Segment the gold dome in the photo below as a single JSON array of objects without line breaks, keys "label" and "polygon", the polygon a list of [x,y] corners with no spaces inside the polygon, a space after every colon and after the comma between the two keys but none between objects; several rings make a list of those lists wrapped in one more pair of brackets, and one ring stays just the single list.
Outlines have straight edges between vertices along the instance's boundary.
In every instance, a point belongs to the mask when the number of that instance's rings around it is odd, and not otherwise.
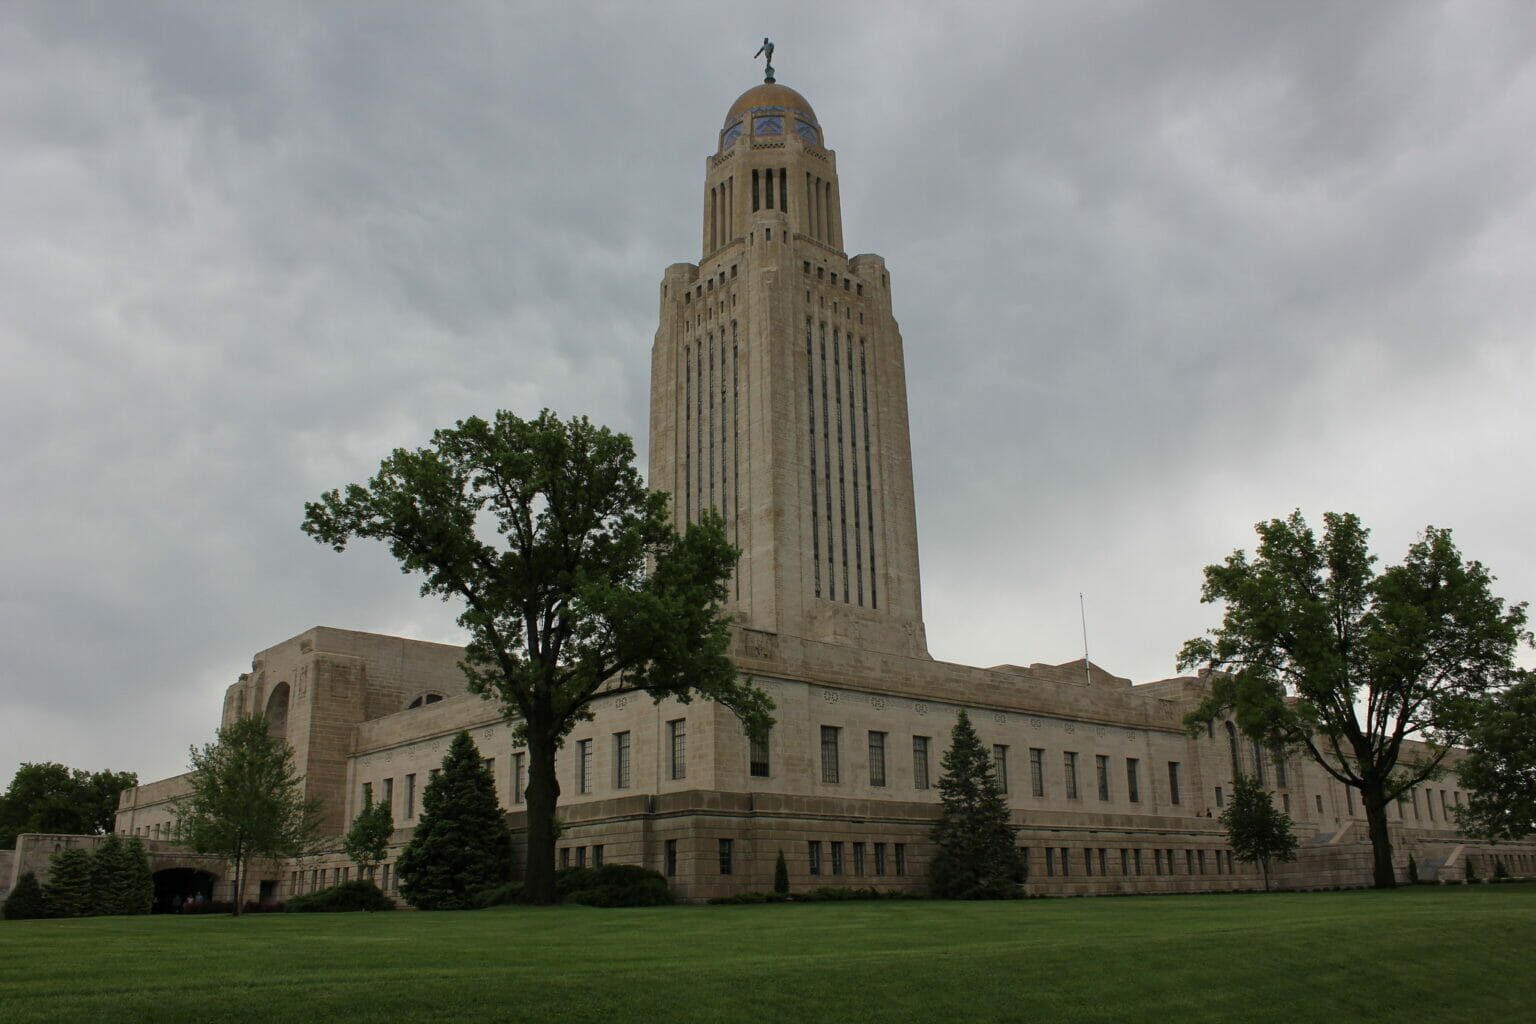
[{"label": "gold dome", "polygon": [[802,95],[790,88],[776,83],[762,83],[744,92],[732,105],[725,120],[725,125],[729,126],[738,116],[757,108],[783,108],[798,112],[813,123],[819,124],[812,108]]}]

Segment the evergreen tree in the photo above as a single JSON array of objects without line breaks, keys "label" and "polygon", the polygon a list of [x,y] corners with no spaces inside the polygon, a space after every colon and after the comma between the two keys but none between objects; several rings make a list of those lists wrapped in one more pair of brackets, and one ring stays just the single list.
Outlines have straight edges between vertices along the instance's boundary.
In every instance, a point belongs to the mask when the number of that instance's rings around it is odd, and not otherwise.
[{"label": "evergreen tree", "polygon": [[96,901],[94,913],[104,915],[132,915],[149,913],[153,902],[154,887],[152,875],[143,845],[137,838],[125,840],[110,832],[92,855],[93,890]]},{"label": "evergreen tree", "polygon": [[931,890],[936,897],[955,899],[989,899],[1017,897],[1024,868],[1015,840],[1010,811],[992,772],[992,760],[980,741],[965,712],[961,710],[952,732],[951,745],[942,760],[942,773],[939,783],[944,810],[931,831],[936,850],[930,865]]},{"label": "evergreen tree", "polygon": [[783,851],[779,849],[776,862],[773,889],[776,894],[788,894],[790,890],[789,880],[786,860]]},{"label": "evergreen tree", "polygon": [[49,907],[42,888],[33,872],[27,871],[22,874],[5,902],[1,916],[8,920],[36,919],[50,916]]},{"label": "evergreen tree", "polygon": [[95,890],[95,874],[92,855],[83,849],[69,847],[51,856],[49,880],[45,888],[45,895],[53,917],[83,917],[95,914],[98,901]]},{"label": "evergreen tree", "polygon": [[423,796],[421,818],[412,838],[396,863],[401,895],[419,910],[472,909],[474,895],[510,880],[512,865],[511,836],[496,796],[494,780],[467,731],[461,731],[454,739],[438,773],[430,779]]},{"label": "evergreen tree", "polygon": [[377,867],[385,859],[387,847],[394,831],[394,824],[390,805],[382,801],[370,801],[355,818],[344,840],[344,849],[347,855],[357,866],[360,879],[372,880]]},{"label": "evergreen tree", "polygon": [[1227,830],[1233,858],[1245,863],[1258,863],[1262,869],[1266,891],[1270,890],[1270,861],[1295,861],[1298,842],[1292,832],[1292,822],[1288,815],[1274,807],[1271,796],[1255,777],[1239,773],[1234,780],[1231,801],[1218,818]]}]

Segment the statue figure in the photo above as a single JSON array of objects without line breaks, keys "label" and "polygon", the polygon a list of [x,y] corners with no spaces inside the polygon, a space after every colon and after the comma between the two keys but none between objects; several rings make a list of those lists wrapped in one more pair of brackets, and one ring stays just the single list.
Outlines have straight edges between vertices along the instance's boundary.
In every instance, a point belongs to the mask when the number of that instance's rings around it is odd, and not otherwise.
[{"label": "statue figure", "polygon": [[774,82],[774,70],[772,66],[773,53],[775,47],[771,39],[765,37],[762,45],[753,58],[760,56],[765,56],[765,76],[764,81],[770,83]]}]

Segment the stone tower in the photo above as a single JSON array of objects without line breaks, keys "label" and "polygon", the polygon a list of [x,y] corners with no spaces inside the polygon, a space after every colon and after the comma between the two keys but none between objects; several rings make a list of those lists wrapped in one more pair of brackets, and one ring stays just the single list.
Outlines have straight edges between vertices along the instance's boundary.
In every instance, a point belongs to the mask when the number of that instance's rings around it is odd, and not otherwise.
[{"label": "stone tower", "polygon": [[928,656],[922,618],[903,348],[891,307],[888,272],[882,257],[844,251],[836,161],[811,105],[798,92],[769,80],[743,93],[728,109],[715,153],[706,159],[701,261],[669,266],[660,289],[660,320],[652,355],[650,486],[669,492],[679,527],[714,507],[743,554],[730,589],[730,609],[744,628],[905,655]]}]

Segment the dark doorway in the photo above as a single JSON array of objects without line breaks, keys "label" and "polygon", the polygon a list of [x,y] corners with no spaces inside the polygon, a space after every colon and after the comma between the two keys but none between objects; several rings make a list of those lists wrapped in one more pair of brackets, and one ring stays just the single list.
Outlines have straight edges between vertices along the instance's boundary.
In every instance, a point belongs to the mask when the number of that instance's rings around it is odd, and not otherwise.
[{"label": "dark doorway", "polygon": [[153,913],[179,913],[186,903],[198,904],[211,901],[215,877],[210,873],[190,868],[175,868],[156,872],[153,876],[155,891]]}]

